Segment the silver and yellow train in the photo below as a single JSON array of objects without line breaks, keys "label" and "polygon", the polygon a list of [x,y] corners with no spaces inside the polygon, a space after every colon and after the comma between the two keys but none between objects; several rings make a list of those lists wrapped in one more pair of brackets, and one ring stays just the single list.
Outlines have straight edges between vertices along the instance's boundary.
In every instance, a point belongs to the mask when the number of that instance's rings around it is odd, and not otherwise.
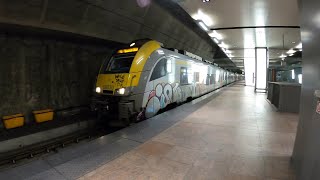
[{"label": "silver and yellow train", "polygon": [[101,68],[97,79],[95,93],[92,103],[92,108],[100,114],[109,113],[116,114],[119,119],[127,124],[133,121],[140,120],[154,116],[161,110],[172,104],[178,104],[186,101],[189,99],[195,98],[238,80],[240,75],[230,72],[206,62],[202,61],[202,58],[187,52],[182,54],[177,52],[177,50],[170,50],[162,47],[162,44],[156,41],[151,40],[147,41],[137,41],[131,44],[126,48],[120,49],[109,59],[105,61]]}]

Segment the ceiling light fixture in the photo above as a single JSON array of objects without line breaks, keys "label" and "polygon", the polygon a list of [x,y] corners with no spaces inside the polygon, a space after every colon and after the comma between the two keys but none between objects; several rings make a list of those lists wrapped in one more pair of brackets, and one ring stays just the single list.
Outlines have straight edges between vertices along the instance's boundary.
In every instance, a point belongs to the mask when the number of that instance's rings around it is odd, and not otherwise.
[{"label": "ceiling light fixture", "polygon": [[218,45],[222,48],[228,48],[228,44],[227,46],[224,42],[222,42]]},{"label": "ceiling light fixture", "polygon": [[221,40],[223,39],[222,35],[216,32],[216,31],[212,31],[214,32],[209,33],[209,37],[210,36],[214,38],[218,38],[216,39]]},{"label": "ceiling light fixture", "polygon": [[229,50],[224,51],[228,54],[231,54],[231,51]]},{"label": "ceiling light fixture", "polygon": [[198,21],[198,23],[203,30],[208,31],[209,31],[209,29],[207,25],[202,21]]},{"label": "ceiling light fixture", "polygon": [[203,12],[201,12],[203,11],[199,9],[197,13],[192,15],[192,18],[196,20],[204,22],[206,26],[212,26],[213,24],[212,18],[208,15]]},{"label": "ceiling light fixture", "polygon": [[289,56],[293,56],[295,54],[289,54]]},{"label": "ceiling light fixture", "polygon": [[214,42],[218,44],[221,42],[216,38],[213,38]]},{"label": "ceiling light fixture", "polygon": [[211,0],[202,0],[203,3],[209,2]]}]

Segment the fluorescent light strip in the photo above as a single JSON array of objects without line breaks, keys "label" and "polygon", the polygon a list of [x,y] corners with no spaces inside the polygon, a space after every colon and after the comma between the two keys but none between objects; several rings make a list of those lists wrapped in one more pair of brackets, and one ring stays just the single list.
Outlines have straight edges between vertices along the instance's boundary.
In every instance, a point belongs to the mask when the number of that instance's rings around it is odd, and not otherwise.
[{"label": "fluorescent light strip", "polygon": [[200,21],[199,24],[203,30],[208,31],[209,31],[209,28],[203,23],[205,22]]},{"label": "fluorescent light strip", "polygon": [[220,42],[222,43],[218,45],[222,48],[228,48],[228,44],[227,46],[224,42]]},{"label": "fluorescent light strip", "polygon": [[229,50],[224,51],[229,54],[232,52]]},{"label": "fluorescent light strip", "polygon": [[215,31],[211,32],[213,33],[209,33],[209,36],[216,38],[219,40],[222,40],[222,35],[218,33]]},{"label": "fluorescent light strip", "polygon": [[214,42],[216,42],[218,45],[220,43],[218,39],[217,38],[213,38]]}]

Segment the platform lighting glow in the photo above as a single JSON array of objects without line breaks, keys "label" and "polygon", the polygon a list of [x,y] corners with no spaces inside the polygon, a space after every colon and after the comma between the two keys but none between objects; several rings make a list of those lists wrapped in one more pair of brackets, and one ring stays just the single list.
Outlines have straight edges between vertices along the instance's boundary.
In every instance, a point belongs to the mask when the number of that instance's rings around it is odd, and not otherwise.
[{"label": "platform lighting glow", "polygon": [[302,83],[302,74],[299,74],[298,77],[298,81],[301,85]]},{"label": "platform lighting glow", "polygon": [[294,69],[291,70],[292,74],[292,79],[295,79],[295,73]]},{"label": "platform lighting glow", "polygon": [[291,49],[288,51],[287,50],[287,54],[292,54],[296,52],[295,50]]},{"label": "platform lighting glow", "polygon": [[289,54],[289,56],[293,56],[295,54]]},{"label": "platform lighting glow", "polygon": [[204,22],[200,21],[199,24],[202,29],[206,31],[209,31],[209,29],[205,24]]},{"label": "platform lighting glow", "polygon": [[131,42],[130,47],[133,47],[135,44],[136,43],[132,43]]},{"label": "platform lighting glow", "polygon": [[233,58],[234,56],[231,54],[228,55],[229,58]]},{"label": "platform lighting glow", "polygon": [[192,14],[192,18],[196,20],[200,20],[204,22],[206,26],[212,26],[213,24],[213,22],[211,18],[201,10],[199,9],[197,13],[193,15]]}]

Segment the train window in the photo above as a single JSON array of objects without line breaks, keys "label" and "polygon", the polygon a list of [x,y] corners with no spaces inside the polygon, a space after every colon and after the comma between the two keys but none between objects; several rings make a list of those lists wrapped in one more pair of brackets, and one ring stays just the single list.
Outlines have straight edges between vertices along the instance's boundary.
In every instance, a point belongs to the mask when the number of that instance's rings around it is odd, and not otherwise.
[{"label": "train window", "polygon": [[211,75],[207,74],[206,79],[206,83],[204,84],[209,85],[210,83],[210,76]]},{"label": "train window", "polygon": [[166,76],[167,72],[167,59],[161,59],[157,64],[154,69],[150,79],[150,81],[160,78],[164,76]]},{"label": "train window", "polygon": [[186,67],[181,67],[180,72],[180,83],[181,85],[186,84],[188,84],[188,72]]},{"label": "train window", "polygon": [[215,78],[215,75],[213,74],[207,74],[206,81],[206,85],[210,85],[216,83],[214,82]]},{"label": "train window", "polygon": [[200,82],[200,73],[198,72],[194,72],[194,81],[196,82]]},{"label": "train window", "polygon": [[210,79],[210,84],[214,84],[215,82],[214,81],[215,79],[214,74],[211,74]]},{"label": "train window", "polygon": [[134,57],[135,56],[122,56],[118,57],[116,56],[112,58],[108,64],[106,70],[105,68],[105,73],[129,73]]}]

